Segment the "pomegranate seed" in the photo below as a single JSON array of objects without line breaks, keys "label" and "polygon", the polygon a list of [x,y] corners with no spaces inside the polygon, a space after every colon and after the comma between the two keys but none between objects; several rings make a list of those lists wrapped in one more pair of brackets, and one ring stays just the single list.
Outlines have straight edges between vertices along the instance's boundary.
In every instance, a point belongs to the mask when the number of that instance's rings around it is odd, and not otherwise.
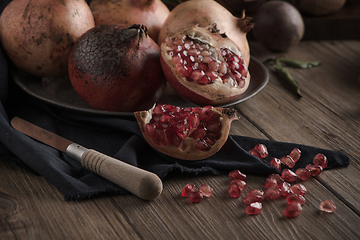
[{"label": "pomegranate seed", "polygon": [[290,187],[291,187],[290,183],[286,182],[281,183],[283,184],[278,185],[278,188],[282,196],[286,197],[291,193],[290,191]]},{"label": "pomegranate seed", "polygon": [[263,200],[265,196],[265,195],[264,191],[260,189],[252,189],[247,192],[247,196],[254,195],[261,196]]},{"label": "pomegranate seed", "polygon": [[294,161],[295,162],[297,162],[299,159],[301,155],[301,150],[297,148],[294,148],[289,155]]},{"label": "pomegranate seed", "polygon": [[300,179],[303,181],[305,181],[309,179],[311,175],[311,174],[310,170],[303,168],[298,168],[295,173],[298,177]]},{"label": "pomegranate seed", "polygon": [[320,204],[319,207],[321,211],[325,212],[330,213],[334,212],[336,210],[336,206],[334,202],[332,200],[328,199],[325,199],[327,200],[323,200]]},{"label": "pomegranate seed", "polygon": [[289,168],[293,168],[295,165],[295,161],[288,155],[284,156],[280,158],[281,163],[289,167]]},{"label": "pomegranate seed", "polygon": [[230,184],[228,190],[229,193],[231,197],[235,198],[239,198],[241,194],[241,190],[237,183],[232,183],[234,184]]},{"label": "pomegranate seed", "polygon": [[190,202],[194,203],[198,203],[202,201],[203,197],[203,194],[201,192],[197,191],[194,191],[189,194],[189,198]]},{"label": "pomegranate seed", "polygon": [[322,167],[318,165],[308,164],[305,168],[309,170],[312,176],[316,177],[317,176],[323,171],[323,168]]},{"label": "pomegranate seed", "polygon": [[249,150],[249,153],[254,156],[260,159],[261,160],[262,159],[260,154],[257,150],[253,149]]},{"label": "pomegranate seed", "polygon": [[328,161],[325,155],[321,153],[319,153],[314,157],[313,162],[314,165],[318,165],[322,167],[324,170],[327,167],[328,163]]},{"label": "pomegranate seed", "polygon": [[286,198],[286,202],[287,200],[288,204],[290,204],[294,202],[297,202],[301,204],[302,206],[305,202],[305,198],[301,195],[293,194],[288,195]]},{"label": "pomegranate seed", "polygon": [[274,186],[270,187],[265,191],[265,193],[266,197],[272,200],[279,198],[281,196],[281,192],[278,187]]},{"label": "pomegranate seed", "polygon": [[289,218],[297,217],[302,211],[302,209],[301,204],[297,202],[292,202],[294,203],[289,204],[285,209],[283,212],[284,215]]},{"label": "pomegranate seed", "polygon": [[195,191],[195,185],[192,183],[188,183],[190,184],[185,185],[182,190],[181,193],[182,196],[185,197],[189,197],[189,194],[194,191]]},{"label": "pomegranate seed", "polygon": [[230,186],[232,184],[237,184],[239,186],[240,190],[245,190],[247,186],[246,182],[242,180],[236,179],[235,179],[230,182]]},{"label": "pomegranate seed", "polygon": [[249,204],[256,202],[261,202],[263,199],[263,197],[259,195],[248,195],[243,198],[244,203]]},{"label": "pomegranate seed", "polygon": [[273,157],[270,162],[270,164],[271,166],[277,168],[280,172],[281,168],[281,163],[280,159]]},{"label": "pomegranate seed", "polygon": [[297,184],[296,184],[290,187],[290,191],[294,194],[300,195],[304,196],[307,192],[307,190],[305,186],[299,183]]},{"label": "pomegranate seed", "polygon": [[276,180],[278,185],[284,182],[285,181],[280,175],[276,173],[273,173],[269,175],[268,178],[272,178]]},{"label": "pomegranate seed", "polygon": [[284,180],[288,182],[293,182],[297,180],[297,176],[294,172],[289,169],[285,169],[282,171],[282,175],[281,175]]},{"label": "pomegranate seed", "polygon": [[250,215],[256,215],[260,213],[262,209],[262,203],[258,202],[253,202],[255,203],[251,203],[246,209],[246,213]]},{"label": "pomegranate seed", "polygon": [[234,170],[229,173],[229,177],[232,179],[237,179],[241,180],[246,181],[246,175],[242,173],[238,170]]},{"label": "pomegranate seed", "polygon": [[204,184],[200,187],[199,191],[203,194],[203,196],[207,197],[211,197],[213,193],[213,188],[211,188],[208,184]]},{"label": "pomegranate seed", "polygon": [[253,148],[258,151],[261,157],[262,158],[266,158],[268,156],[268,152],[267,147],[263,144],[258,144]]},{"label": "pomegranate seed", "polygon": [[266,189],[273,186],[277,187],[278,185],[278,183],[276,179],[272,178],[267,178],[265,181],[264,188],[266,188]]}]

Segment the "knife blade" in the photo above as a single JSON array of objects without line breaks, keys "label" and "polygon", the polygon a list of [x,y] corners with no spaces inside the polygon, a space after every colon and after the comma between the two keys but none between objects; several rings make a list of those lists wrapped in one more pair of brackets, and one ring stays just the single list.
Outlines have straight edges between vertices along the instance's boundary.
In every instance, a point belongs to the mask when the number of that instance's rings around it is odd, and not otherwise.
[{"label": "knife blade", "polygon": [[39,141],[66,153],[67,156],[81,163],[83,166],[99,175],[120,186],[142,199],[147,200],[153,200],[161,194],[163,187],[161,179],[156,174],[139,168],[103,154],[95,150],[86,148],[69,140],[55,134],[18,117],[15,117],[10,121],[13,128]]}]

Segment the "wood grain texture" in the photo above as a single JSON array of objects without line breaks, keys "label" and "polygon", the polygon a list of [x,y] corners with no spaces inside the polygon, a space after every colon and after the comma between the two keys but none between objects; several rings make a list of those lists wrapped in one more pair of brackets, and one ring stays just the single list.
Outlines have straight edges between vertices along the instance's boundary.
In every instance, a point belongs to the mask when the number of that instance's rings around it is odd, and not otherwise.
[{"label": "wood grain texture", "polygon": [[[304,144],[334,150],[344,151],[350,158],[352,163],[347,168],[325,171],[319,177],[303,182],[308,191],[302,213],[294,219],[285,218],[282,213],[287,204],[284,198],[272,201],[263,200],[263,210],[258,216],[248,216],[245,211],[246,205],[242,200],[247,191],[238,199],[231,198],[227,191],[230,180],[226,174],[217,176],[202,174],[197,176],[180,173],[174,173],[164,179],[163,193],[153,201],[144,201],[132,195],[118,196],[101,196],[82,201],[66,202],[56,188],[42,177],[27,171],[11,163],[0,161],[0,239],[228,239],[360,239],[360,205],[358,198],[360,191],[360,152],[359,147],[360,139],[360,41],[304,41],[283,55],[291,59],[304,60],[321,60],[321,67],[309,69],[288,69],[299,83],[304,97],[298,99],[284,87],[275,74],[270,71],[270,80],[267,86],[258,94],[249,100],[234,107],[242,117],[232,123],[231,134]],[[206,183],[214,188],[214,195],[197,204],[190,203],[189,199],[181,197],[181,188],[191,181],[198,187]],[[250,42],[252,55],[262,61],[280,55],[269,52],[256,42]],[[338,209],[332,214],[321,213],[318,207],[323,199],[333,199]],[[263,188],[265,176],[249,175],[247,179],[248,189]]]}]

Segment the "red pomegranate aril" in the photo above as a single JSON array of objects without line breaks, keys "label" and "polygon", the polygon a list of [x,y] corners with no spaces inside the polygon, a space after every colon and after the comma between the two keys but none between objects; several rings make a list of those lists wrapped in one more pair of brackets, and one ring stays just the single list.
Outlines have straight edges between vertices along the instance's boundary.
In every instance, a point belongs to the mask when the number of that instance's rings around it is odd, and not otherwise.
[{"label": "red pomegranate aril", "polygon": [[286,197],[291,193],[290,190],[291,184],[287,182],[283,182],[282,184],[278,185],[278,188],[282,196]]},{"label": "red pomegranate aril", "polygon": [[235,184],[237,184],[239,186],[240,190],[245,190],[247,186],[246,182],[242,180],[237,179],[233,179],[232,181],[231,179],[230,185]]},{"label": "red pomegranate aril", "polygon": [[279,198],[281,196],[281,192],[278,188],[277,186],[272,186],[268,188],[265,192],[266,197],[272,200]]},{"label": "red pomegranate aril", "polygon": [[257,150],[253,149],[249,150],[249,153],[254,156],[260,159],[261,160],[262,159],[260,154]]},{"label": "red pomegranate aril", "polygon": [[308,164],[305,168],[310,171],[311,175],[314,177],[318,176],[323,170],[323,168],[322,167],[318,165]]},{"label": "red pomegranate aril", "polygon": [[289,204],[285,209],[283,212],[284,215],[289,218],[297,217],[302,211],[302,208],[300,203],[296,202]]},{"label": "red pomegranate aril", "polygon": [[277,187],[278,185],[278,183],[276,179],[272,178],[267,178],[265,181],[264,188],[266,188],[266,189],[271,187],[273,186]]},{"label": "red pomegranate aril", "polygon": [[273,168],[274,167],[280,171],[281,169],[281,163],[280,159],[273,157],[270,162],[270,164]]},{"label": "red pomegranate aril", "polygon": [[290,187],[290,191],[294,194],[300,195],[302,196],[306,195],[307,191],[306,187],[302,184],[298,183],[299,184],[296,184]]},{"label": "red pomegranate aril", "polygon": [[238,170],[234,170],[229,173],[229,177],[232,179],[238,179],[246,182],[246,175],[241,172]]},{"label": "red pomegranate aril", "polygon": [[213,193],[213,188],[211,188],[208,184],[204,184],[200,187],[199,191],[203,194],[203,196],[207,197],[211,197]]},{"label": "red pomegranate aril", "polygon": [[311,175],[311,174],[310,170],[309,170],[305,168],[298,168],[295,173],[298,177],[300,179],[303,181],[305,181],[309,179]]},{"label": "red pomegranate aril", "polygon": [[245,210],[247,214],[252,215],[256,215],[260,213],[262,209],[262,203],[258,202],[253,202],[255,203],[251,203]]},{"label": "red pomegranate aril", "polygon": [[201,192],[197,191],[194,191],[189,194],[189,198],[190,202],[194,203],[198,203],[202,201],[203,197],[203,194]]},{"label": "red pomegranate aril", "polygon": [[305,198],[301,195],[294,194],[290,194],[286,197],[286,202],[287,200],[288,204],[293,204],[291,203],[297,202],[301,204],[302,206],[305,202]]},{"label": "red pomegranate aril", "polygon": [[194,191],[195,191],[195,185],[191,183],[190,183],[186,185],[185,185],[182,190],[181,193],[182,196],[185,197],[189,197],[189,194]]},{"label": "red pomegranate aril", "polygon": [[263,190],[259,189],[251,189],[247,192],[247,196],[254,195],[261,196],[262,198],[263,200],[265,196],[265,192]]},{"label": "red pomegranate aril", "polygon": [[239,198],[241,195],[241,190],[237,183],[232,183],[234,184],[230,184],[228,190],[229,193],[231,197],[235,198]]},{"label": "red pomegranate aril", "polygon": [[297,148],[294,148],[289,155],[294,161],[295,162],[297,162],[299,159],[301,155],[301,150]]},{"label": "red pomegranate aril", "polygon": [[273,174],[269,174],[268,178],[271,178],[276,180],[278,185],[283,183],[285,181],[280,175],[276,173],[271,173]]},{"label": "red pomegranate aril", "polygon": [[324,170],[327,167],[328,163],[328,161],[325,155],[321,153],[319,153],[314,157],[313,162],[314,165],[318,165],[322,167]]},{"label": "red pomegranate aril", "polygon": [[288,155],[284,156],[280,158],[281,163],[289,167],[289,168],[293,168],[295,165],[295,161]]},{"label": "red pomegranate aril", "polygon": [[292,170],[288,169],[284,169],[282,172],[282,175],[281,175],[284,180],[288,182],[292,182],[296,181],[298,177],[297,176]]},{"label": "red pomegranate aril", "polygon": [[249,204],[256,202],[261,202],[263,199],[263,197],[259,195],[248,195],[243,198],[244,203]]},{"label": "red pomegranate aril", "polygon": [[258,144],[253,148],[258,151],[261,157],[262,158],[266,158],[268,156],[268,152],[267,147],[263,144]]},{"label": "red pomegranate aril", "polygon": [[324,200],[320,203],[319,208],[321,211],[329,213],[333,213],[336,209],[336,205],[335,204],[332,200],[328,199]]}]

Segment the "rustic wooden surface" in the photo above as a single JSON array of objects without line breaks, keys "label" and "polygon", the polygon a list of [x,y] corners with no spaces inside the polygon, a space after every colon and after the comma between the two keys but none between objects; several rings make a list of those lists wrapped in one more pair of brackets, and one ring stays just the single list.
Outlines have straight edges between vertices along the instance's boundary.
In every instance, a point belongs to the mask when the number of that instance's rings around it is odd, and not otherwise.
[{"label": "rustic wooden surface", "polygon": [[[175,174],[164,179],[164,190],[161,196],[153,201],[143,201],[132,195],[120,196],[103,196],[83,201],[66,202],[56,188],[40,176],[35,175],[11,163],[0,161],[0,239],[174,239],[346,239],[360,239],[360,203],[358,199],[360,192],[360,147],[360,41],[304,41],[283,55],[289,58],[301,60],[319,60],[323,63],[319,67],[305,70],[289,69],[294,78],[300,83],[303,98],[298,99],[286,89],[270,70],[270,82],[259,94],[247,101],[234,107],[240,112],[241,119],[233,123],[231,131],[235,134],[288,142],[293,142],[345,152],[351,159],[351,164],[347,168],[325,171],[319,177],[303,182],[308,190],[302,214],[293,219],[284,218],[282,212],[286,204],[284,199],[263,202],[263,210],[258,216],[247,216],[242,198],[233,200],[227,193],[229,179],[227,175],[215,176],[203,175],[199,176]],[[214,195],[198,204],[192,204],[180,195],[181,188],[190,181],[199,186],[206,182],[215,189]],[[262,61],[279,55],[267,51],[258,43],[250,42],[252,55]],[[320,201],[331,198],[336,203],[337,209],[333,214],[321,213],[318,208]],[[248,188],[262,188],[265,176],[248,175]]]}]

